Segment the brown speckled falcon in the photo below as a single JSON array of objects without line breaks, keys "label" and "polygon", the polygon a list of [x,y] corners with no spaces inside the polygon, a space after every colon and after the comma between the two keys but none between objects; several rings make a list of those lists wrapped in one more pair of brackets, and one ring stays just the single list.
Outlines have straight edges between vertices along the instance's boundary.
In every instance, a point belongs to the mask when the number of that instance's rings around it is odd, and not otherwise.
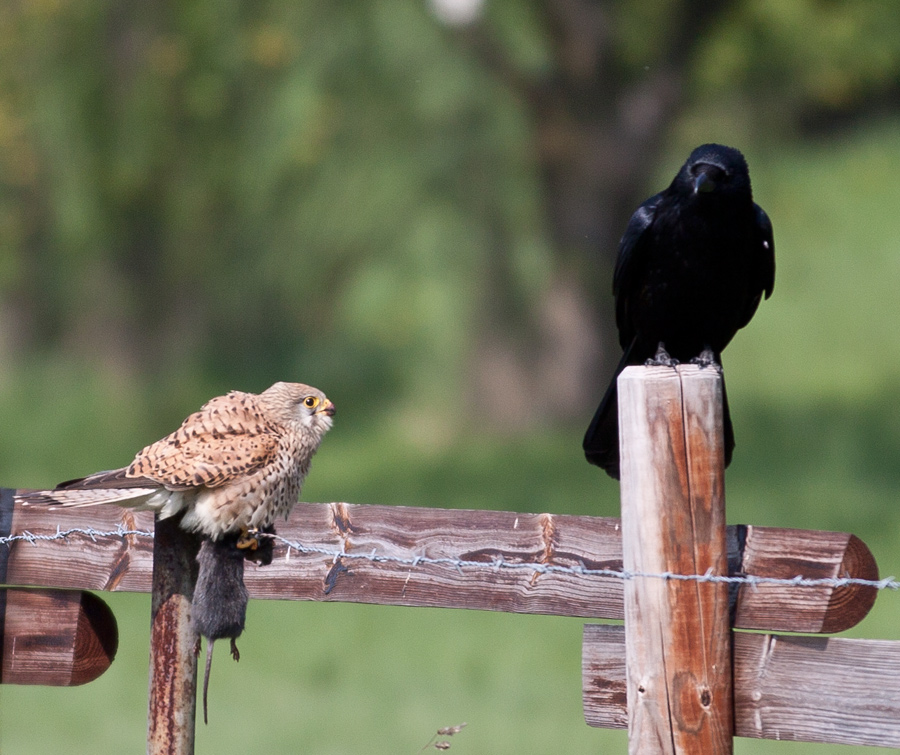
[{"label": "brown speckled falcon", "polygon": [[161,519],[185,511],[181,526],[217,541],[221,536],[271,528],[277,516],[287,516],[298,499],[302,483],[322,438],[332,424],[335,407],[321,391],[303,384],[278,382],[259,395],[236,391],[210,400],[197,412],[189,416],[175,432],[141,450],[129,467],[100,473],[62,483],[53,491],[20,491],[16,496],[24,505],[51,504],[73,507],[112,503],[127,507],[158,511]]}]

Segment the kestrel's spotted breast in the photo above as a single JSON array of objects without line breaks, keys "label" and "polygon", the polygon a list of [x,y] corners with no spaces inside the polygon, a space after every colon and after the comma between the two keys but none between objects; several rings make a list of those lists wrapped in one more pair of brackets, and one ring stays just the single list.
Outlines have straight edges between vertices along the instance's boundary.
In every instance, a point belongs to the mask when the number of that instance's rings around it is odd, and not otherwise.
[{"label": "kestrel's spotted breast", "polygon": [[182,527],[215,538],[249,528],[262,528],[273,524],[277,516],[287,516],[296,502],[312,457],[331,424],[335,407],[320,390],[301,384],[279,382],[259,395],[235,391],[208,401],[199,411],[189,416],[175,432],[141,450],[129,467],[60,484],[55,490],[24,492],[19,496],[25,504],[55,503],[74,507],[106,503],[158,511],[163,518],[185,510]]}]

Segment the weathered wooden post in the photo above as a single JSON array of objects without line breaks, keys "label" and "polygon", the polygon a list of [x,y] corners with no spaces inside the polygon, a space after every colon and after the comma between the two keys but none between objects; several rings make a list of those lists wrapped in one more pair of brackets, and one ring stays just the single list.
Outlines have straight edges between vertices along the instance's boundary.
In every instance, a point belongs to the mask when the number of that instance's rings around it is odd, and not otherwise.
[{"label": "weathered wooden post", "polygon": [[200,540],[181,529],[179,516],[155,521],[151,614],[150,680],[147,755],[191,755],[194,751],[197,668],[196,644],[198,637],[190,623],[190,607],[198,573],[197,555]]},{"label": "weathered wooden post", "polygon": [[[675,368],[628,367],[618,379],[621,450],[621,502],[624,570],[649,574],[728,575],[725,524],[721,375],[715,369],[684,365]],[[731,637],[727,584],[640,577],[625,582],[625,617],[629,754],[634,755],[720,755],[733,752],[733,711]]]}]

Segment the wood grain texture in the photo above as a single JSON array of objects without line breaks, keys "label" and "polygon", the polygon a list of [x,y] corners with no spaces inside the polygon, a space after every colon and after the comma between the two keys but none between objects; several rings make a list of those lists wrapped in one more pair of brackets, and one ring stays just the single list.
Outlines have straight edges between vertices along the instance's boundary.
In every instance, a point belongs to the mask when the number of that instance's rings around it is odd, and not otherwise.
[{"label": "wood grain texture", "polygon": [[[432,559],[448,558],[488,565],[499,559],[516,564],[547,564],[595,569],[614,568],[621,563],[616,521],[540,514],[412,509],[400,507],[369,507],[338,504],[308,512],[317,515],[317,526],[307,529],[299,539],[305,544],[345,550],[353,554],[377,553],[403,560],[425,557]],[[552,573],[543,574],[527,569],[501,569],[428,564],[375,563],[366,559],[337,559],[323,555],[299,556],[294,551],[289,559],[277,557],[269,567],[248,569],[245,579],[253,595],[259,578],[266,582],[273,575],[284,585],[276,597],[464,608],[579,616],[621,612],[621,579]],[[305,561],[308,579],[294,579],[300,561]]]},{"label": "wood grain texture", "polygon": [[[900,641],[788,636],[734,632],[735,735],[742,737],[900,748]],[[615,625],[585,625],[582,663],[585,722],[592,726],[623,729],[627,727],[625,696],[625,629]]]},{"label": "wood grain texture", "polygon": [[[278,524],[278,533],[289,540],[329,550],[380,554],[391,558],[444,557],[489,563],[498,558],[517,563],[541,563],[621,570],[622,564],[620,521],[614,518],[332,503],[300,503],[289,520]],[[291,552],[277,542],[274,563],[262,568],[248,562],[245,577],[252,598],[347,601],[399,605],[442,606],[613,619],[623,619],[623,585],[621,579],[500,570],[407,565],[344,559],[336,565],[332,556]],[[137,592],[150,592],[153,541],[139,536],[90,538],[74,534],[68,540],[12,543],[7,564],[7,584]],[[851,535],[760,527],[728,527],[731,574],[878,577],[873,558],[863,544]],[[840,631],[858,622],[870,608],[875,594],[871,588],[795,588],[780,585],[737,590],[736,626],[781,631]],[[134,512],[112,505],[78,509],[15,506],[11,533],[51,534],[73,528],[154,530],[150,512]]]},{"label": "wood grain texture", "polygon": [[180,529],[180,516],[156,522],[152,588],[149,698],[147,755],[194,755],[197,676],[197,650],[199,637],[190,620],[191,603],[198,575],[197,554],[199,550],[199,538]]},{"label": "wood grain texture", "polygon": [[75,640],[75,648],[70,686],[80,685],[94,680],[107,669],[114,659],[118,648],[118,629],[114,614],[104,601],[94,594],[80,591],[81,603]]},{"label": "wood grain texture", "polygon": [[[676,369],[627,367],[618,379],[623,564],[626,570],[648,573],[704,574],[727,575],[722,422],[722,379],[718,371],[682,365]],[[625,582],[626,686],[630,754],[635,755],[727,755],[733,751],[733,733],[730,617],[727,584],[638,578]]]},{"label": "wood grain texture", "polygon": [[583,628],[582,662],[583,708],[586,723],[590,726],[601,728],[628,729],[625,645],[625,628],[621,625],[599,624],[585,624]]},{"label": "wood grain texture", "polygon": [[740,708],[739,726],[743,736],[900,748],[900,641],[741,634],[742,642],[735,644],[735,702]]},{"label": "wood grain texture", "polygon": [[25,589],[5,589],[6,605],[0,681],[4,684],[59,686],[73,686],[83,684],[99,677],[110,665],[115,656],[118,642],[117,626],[112,613],[103,601],[89,593],[67,590]]},{"label": "wood grain texture", "polygon": [[[800,531],[747,527],[742,570],[755,576],[790,579],[799,574],[809,578],[841,578],[852,574],[860,579],[878,580],[878,570],[874,557],[862,541],[850,534],[815,531]],[[754,590],[744,589],[737,600],[735,624],[739,628],[821,633],[837,632],[855,625],[869,612],[877,596],[877,588],[868,586],[828,587],[808,587],[801,590],[762,584]],[[783,619],[787,610],[792,617],[802,615],[804,619],[785,626]]]}]

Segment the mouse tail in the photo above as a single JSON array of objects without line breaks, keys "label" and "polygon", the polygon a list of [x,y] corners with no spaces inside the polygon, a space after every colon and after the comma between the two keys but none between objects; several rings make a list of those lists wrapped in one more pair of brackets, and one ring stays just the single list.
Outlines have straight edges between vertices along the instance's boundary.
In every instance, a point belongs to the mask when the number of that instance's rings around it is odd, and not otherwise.
[{"label": "mouse tail", "polygon": [[213,650],[215,640],[207,638],[207,654],[206,658],[204,679],[203,686],[203,706],[204,724],[208,726],[208,687],[212,660]]}]

